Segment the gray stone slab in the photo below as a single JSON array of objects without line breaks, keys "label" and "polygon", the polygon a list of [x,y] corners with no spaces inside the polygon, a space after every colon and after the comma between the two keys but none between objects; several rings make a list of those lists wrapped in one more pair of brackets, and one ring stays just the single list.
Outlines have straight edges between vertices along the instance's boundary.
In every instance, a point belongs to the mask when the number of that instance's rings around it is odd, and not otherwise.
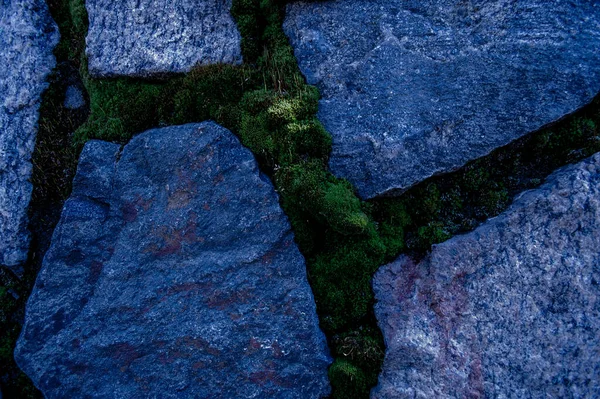
[{"label": "gray stone slab", "polygon": [[38,125],[39,110],[42,92],[47,88],[46,78],[56,64],[52,51],[59,40],[58,28],[50,16],[46,3],[42,0],[0,0],[0,90],[0,264],[11,267],[18,273],[23,270],[19,265],[26,260],[28,251],[30,237],[27,228],[27,209],[31,196],[32,186],[29,180],[32,172],[31,157],[34,148]]},{"label": "gray stone slab", "polygon": [[452,170],[576,110],[589,102],[600,90],[600,5],[597,1],[481,0],[450,2],[443,0],[338,0],[333,1],[299,2],[288,5],[284,29],[289,37],[302,71],[310,84],[317,84],[322,94],[318,116],[333,137],[333,148],[330,161],[331,172],[352,181],[363,198],[397,193],[433,175]]},{"label": "gray stone slab", "polygon": [[373,283],[377,301],[375,311],[386,342],[386,354],[378,387],[372,391],[371,398],[537,398],[600,398],[600,219],[600,153],[589,159],[554,173],[540,189],[524,192],[505,213],[488,221],[471,233],[453,238],[433,247],[431,254],[418,263],[404,256],[378,270]]},{"label": "gray stone slab", "polygon": [[71,197],[67,201],[26,310],[25,324],[15,352],[16,361],[48,398],[317,398],[330,392],[327,371],[330,360],[324,336],[319,328],[314,299],[307,281],[305,265],[271,182],[260,174],[253,156],[231,132],[211,122],[150,130],[135,137],[121,150],[117,144],[95,141],[87,143],[81,155]]},{"label": "gray stone slab", "polygon": [[241,38],[236,25],[229,12],[232,0],[91,0],[86,0],[86,6],[89,17],[89,27],[86,41],[89,72],[94,76],[114,76],[118,75],[139,76],[186,72],[196,65],[204,65],[220,63],[238,64],[242,62],[241,49]]}]

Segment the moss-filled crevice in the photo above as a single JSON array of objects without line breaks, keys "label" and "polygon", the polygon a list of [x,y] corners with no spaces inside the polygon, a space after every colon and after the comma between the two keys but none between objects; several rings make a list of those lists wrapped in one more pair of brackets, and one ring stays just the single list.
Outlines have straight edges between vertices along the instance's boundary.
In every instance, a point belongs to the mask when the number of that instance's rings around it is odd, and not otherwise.
[{"label": "moss-filled crevice", "polygon": [[419,258],[429,250],[432,244],[443,241],[452,236],[469,231],[487,219],[497,215],[508,207],[516,195],[523,191],[534,188],[541,184],[548,175],[560,167],[577,162],[600,151],[600,94],[591,103],[561,120],[494,151],[489,155],[474,161],[453,173],[431,178],[412,188],[399,197],[370,200],[382,238],[386,243]]},{"label": "moss-filled crevice", "polygon": [[[255,155],[263,172],[270,176],[280,196],[280,202],[291,223],[299,246],[305,258],[321,324],[335,361],[328,372],[333,388],[332,398],[367,398],[378,377],[384,354],[383,340],[373,313],[372,275],[379,267],[405,251],[420,257],[435,243],[472,229],[483,220],[504,210],[516,193],[539,184],[548,173],[565,164],[576,161],[600,149],[597,126],[600,121],[599,100],[557,124],[518,141],[451,174],[427,180],[397,198],[361,201],[347,181],[334,177],[327,168],[332,139],[316,118],[319,96],[317,89],[306,84],[282,27],[286,0],[233,0],[232,13],[241,32],[244,64],[240,66],[218,65],[196,68],[188,74],[153,80],[127,78],[97,79],[88,76],[84,52],[87,17],[83,0],[49,0],[52,14],[60,27],[62,38],[56,50],[59,67],[55,73],[57,83],[52,83],[44,97],[34,164],[34,195],[31,212],[34,241],[27,277],[21,282],[0,276],[0,322],[13,332],[0,335],[0,344],[12,355],[26,298],[64,201],[68,197],[78,152],[88,139],[101,139],[124,143],[134,135],[150,128],[212,119],[233,131]],[[65,66],[68,75],[77,69],[89,96],[89,113],[76,114],[62,107],[63,81],[59,65]],[[12,364],[13,393],[22,388],[22,397],[35,397],[33,386],[21,383],[24,378]],[[7,295],[8,287],[21,295],[17,301]]]}]

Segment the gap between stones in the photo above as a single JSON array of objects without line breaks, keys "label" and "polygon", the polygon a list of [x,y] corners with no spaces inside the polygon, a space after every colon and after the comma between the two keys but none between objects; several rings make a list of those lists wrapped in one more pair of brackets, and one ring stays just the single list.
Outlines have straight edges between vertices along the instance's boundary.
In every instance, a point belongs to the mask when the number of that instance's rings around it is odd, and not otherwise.
[{"label": "gap between stones", "polygon": [[[369,281],[377,268],[405,252],[419,259],[435,244],[474,228],[486,219],[503,212],[517,193],[538,186],[549,173],[566,164],[578,161],[600,150],[598,127],[600,119],[600,96],[587,106],[557,123],[514,142],[450,174],[428,179],[396,198],[381,198],[365,202],[356,197],[352,185],[328,173],[327,162],[332,140],[316,118],[319,95],[317,89],[307,85],[299,71],[293,52],[281,28],[285,7],[285,0],[234,0],[232,12],[242,36],[243,65],[237,67],[221,65],[198,68],[187,74],[149,80],[125,78],[95,79],[88,77],[84,53],[87,16],[83,0],[48,0],[51,12],[60,29],[61,41],[55,50],[57,66],[43,99],[34,162],[34,193],[30,208],[30,228],[34,237],[24,279],[19,281],[0,269],[0,327],[5,333],[0,338],[0,373],[3,393],[11,397],[41,397],[27,377],[16,368],[12,356],[26,302],[64,201],[68,198],[79,152],[88,139],[98,139],[124,143],[134,135],[152,127],[213,120],[233,131],[255,155],[263,172],[271,178],[280,196],[280,202],[292,225],[298,244],[305,258],[321,324],[335,360],[329,371],[333,398],[367,398],[378,377],[384,354],[383,340],[373,313],[374,298]],[[89,95],[89,108],[70,112],[62,106],[66,77],[74,75],[77,69]]]}]

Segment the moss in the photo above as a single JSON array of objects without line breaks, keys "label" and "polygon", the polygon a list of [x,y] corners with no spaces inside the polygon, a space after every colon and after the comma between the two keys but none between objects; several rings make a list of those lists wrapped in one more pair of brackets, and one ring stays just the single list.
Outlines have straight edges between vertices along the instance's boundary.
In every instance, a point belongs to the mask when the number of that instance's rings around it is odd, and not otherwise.
[{"label": "moss", "polygon": [[355,328],[367,320],[373,300],[373,296],[370,284],[371,276],[382,263],[385,258],[385,248],[377,234],[373,232],[370,236],[345,236],[333,234],[328,234],[322,241],[323,247],[315,257],[309,261],[309,277],[315,296],[321,318],[321,324],[325,331],[331,335],[342,332],[350,328]]},{"label": "moss", "polygon": [[[80,0],[68,0],[68,6],[70,18],[72,25],[72,31],[71,35],[80,37],[86,34],[88,29],[88,19],[87,12],[84,1]],[[77,48],[73,50],[81,50],[81,48]]]},{"label": "moss", "polygon": [[333,232],[344,236],[364,233],[373,228],[367,215],[363,212],[360,201],[354,194],[353,188],[348,182],[334,177],[327,172],[324,164],[316,159],[311,161],[301,161],[279,169],[275,176],[275,181],[280,193],[284,198],[284,203],[293,209],[297,209],[313,220],[323,228],[330,228]]},{"label": "moss", "polygon": [[356,366],[350,362],[340,358],[337,358],[330,368],[329,371],[329,378],[333,389],[332,396],[339,398],[355,398],[368,397],[369,391],[366,378],[362,369]]},{"label": "moss", "polygon": [[380,199],[371,201],[383,241],[393,246],[397,236],[403,233],[405,246],[395,245],[397,249],[412,251],[419,256],[425,253],[433,243],[440,242],[456,234],[471,230],[486,219],[497,215],[509,206],[511,199],[518,193],[538,186],[548,174],[564,165],[582,160],[600,150],[600,137],[598,127],[600,119],[600,95],[593,102],[565,119],[538,131],[469,164],[457,171],[443,176],[430,179],[409,190],[400,197],[393,199]]},{"label": "moss", "polygon": [[[150,81],[138,79],[94,79],[88,76],[83,48],[88,21],[83,0],[49,0],[53,16],[60,26],[62,38],[56,52],[59,59],[79,68],[90,98],[90,116],[70,137],[80,122],[61,107],[61,87],[52,84],[44,99],[34,165],[34,215],[48,202],[56,209],[68,195],[78,147],[93,137],[125,143],[135,134],[153,127],[212,119],[232,130],[256,156],[263,171],[272,177],[283,207],[291,223],[299,246],[307,261],[308,275],[314,294],[322,327],[326,334],[335,360],[329,371],[333,391],[332,398],[368,398],[370,387],[375,385],[383,357],[383,341],[373,314],[374,299],[370,284],[371,277],[378,267],[404,251],[421,256],[435,243],[474,227],[481,221],[502,211],[515,193],[539,184],[542,178],[556,168],[600,150],[597,126],[600,117],[598,101],[564,121],[496,152],[452,174],[431,179],[411,189],[398,198],[361,201],[347,181],[335,178],[326,168],[332,139],[316,118],[319,95],[317,89],[306,84],[299,70],[291,47],[281,28],[285,2],[274,0],[233,0],[232,12],[242,36],[243,66],[214,66],[197,68],[187,74]],[[18,333],[18,324],[2,325],[0,356],[13,347]],[[11,363],[14,385],[26,396],[35,390]],[[24,301],[15,304],[0,288],[0,310],[8,305],[7,315],[22,312]],[[59,213],[41,212],[33,220],[49,219],[42,225],[48,237]],[[37,266],[32,266],[25,284],[19,291],[25,299]],[[38,266],[46,244],[37,243],[33,252]],[[65,144],[72,139],[76,146]]]}]

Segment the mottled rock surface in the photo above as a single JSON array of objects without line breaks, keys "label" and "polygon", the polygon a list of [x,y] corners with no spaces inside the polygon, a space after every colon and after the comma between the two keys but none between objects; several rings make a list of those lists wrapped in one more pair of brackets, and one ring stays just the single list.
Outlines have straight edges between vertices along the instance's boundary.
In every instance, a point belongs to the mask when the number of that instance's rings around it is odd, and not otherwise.
[{"label": "mottled rock surface", "polygon": [[90,74],[97,76],[113,76],[117,75],[144,76],[167,73],[188,72],[193,66],[221,63],[239,64],[242,60],[240,43],[241,38],[236,25],[229,11],[233,0],[118,0],[86,0],[86,6],[89,17],[89,28],[86,40],[86,53],[88,57]]},{"label": "mottled rock surface", "polygon": [[397,0],[340,0],[294,3],[288,5],[284,28],[292,43],[301,69],[310,84],[317,84],[323,96],[318,116],[334,138],[330,166],[334,174],[349,179],[363,198],[396,193],[434,174],[452,170],[542,126],[556,120],[588,103],[600,90],[600,3],[594,1],[484,0],[453,2],[442,0],[401,1]]},{"label": "mottled rock surface", "polygon": [[84,96],[81,90],[77,86],[73,85],[69,85],[66,89],[65,93],[64,106],[65,108],[73,110],[74,109],[79,109],[85,105],[85,101]]},{"label": "mottled rock surface", "polygon": [[132,139],[121,152],[117,144],[96,141],[88,142],[82,152],[71,198],[67,201],[27,307],[25,326],[14,354],[19,365],[48,398],[175,398],[318,398],[328,392],[327,368],[330,361],[324,336],[319,329],[314,300],[306,278],[305,265],[271,183],[260,174],[252,154],[227,130],[212,122],[150,130]]},{"label": "mottled rock surface", "polygon": [[32,172],[31,157],[35,143],[41,95],[47,86],[46,79],[56,63],[52,51],[59,39],[58,30],[49,13],[46,3],[42,0],[0,0],[0,91],[0,264],[13,267],[15,271],[20,272],[19,264],[26,260],[29,243],[29,234],[27,230],[27,207],[31,198],[32,186],[29,180]]},{"label": "mottled rock surface", "polygon": [[378,387],[372,391],[372,398],[600,398],[600,167],[600,152],[590,159],[563,169],[551,176],[543,186],[520,196],[506,212],[490,220],[471,233],[456,237],[434,247],[430,255],[417,264],[405,256],[378,270],[373,283],[378,302],[374,308],[387,346],[384,364]]}]

